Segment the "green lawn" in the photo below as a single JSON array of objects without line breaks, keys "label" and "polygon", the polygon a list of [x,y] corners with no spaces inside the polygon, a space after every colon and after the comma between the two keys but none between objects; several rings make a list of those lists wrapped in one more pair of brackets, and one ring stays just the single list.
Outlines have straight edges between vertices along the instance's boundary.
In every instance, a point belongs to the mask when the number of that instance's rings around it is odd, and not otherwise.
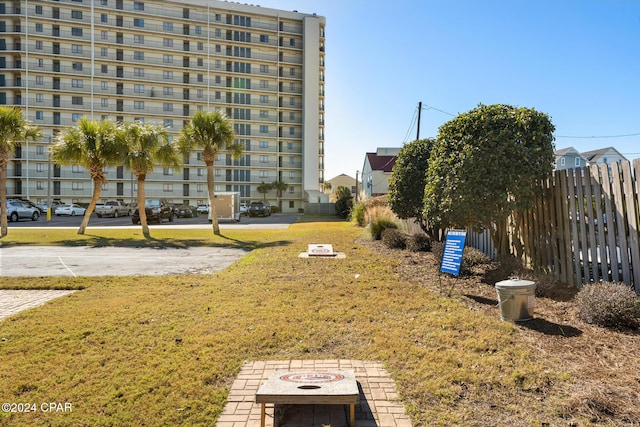
[{"label": "green lawn", "polygon": [[[563,377],[530,349],[513,325],[468,309],[456,298],[441,298],[421,286],[400,280],[395,271],[396,261],[372,251],[358,242],[366,238],[363,231],[344,221],[294,223],[289,230],[223,231],[224,237],[213,237],[209,231],[152,230],[153,241],[146,241],[138,230],[87,230],[87,236],[78,236],[74,230],[46,230],[46,238],[26,229],[11,229],[0,244],[139,245],[225,245],[253,248],[252,252],[231,267],[216,274],[149,277],[63,278],[0,278],[0,288],[64,287],[82,289],[74,294],[0,321],[0,401],[5,402],[72,402],[71,413],[0,414],[0,425],[56,426],[213,425],[223,408],[231,384],[244,360],[294,359],[362,359],[382,361],[391,373],[415,425],[488,425],[483,420],[496,420],[495,425],[554,425],[559,421],[556,401],[562,397],[554,385]],[[346,259],[299,259],[298,253],[305,251],[308,243],[332,243],[335,250],[346,253]]]}]

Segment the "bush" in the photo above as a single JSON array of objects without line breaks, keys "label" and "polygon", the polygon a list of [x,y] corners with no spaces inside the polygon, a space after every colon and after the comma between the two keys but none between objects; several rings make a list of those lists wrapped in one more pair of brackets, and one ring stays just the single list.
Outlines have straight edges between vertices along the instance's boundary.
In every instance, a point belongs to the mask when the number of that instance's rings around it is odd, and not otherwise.
[{"label": "bush", "polygon": [[279,206],[277,206],[271,205],[270,208],[272,214],[280,213]]},{"label": "bush", "polygon": [[413,252],[427,252],[431,251],[432,247],[432,243],[430,238],[426,234],[420,233],[415,233],[406,239],[406,248]]},{"label": "bush", "polygon": [[406,235],[397,229],[393,228],[385,228],[381,233],[381,239],[385,245],[389,248],[396,249],[405,249],[407,240]]},{"label": "bush", "polygon": [[394,220],[390,218],[384,217],[375,217],[369,225],[369,231],[374,240],[381,240],[382,232],[386,229],[393,228],[397,230],[398,226]]},{"label": "bush", "polygon": [[638,328],[640,317],[640,302],[634,291],[628,286],[621,283],[603,282],[584,285],[576,295],[574,300],[577,306],[579,312],[578,317],[587,322],[605,327],[621,327]]},{"label": "bush", "polygon": [[338,200],[335,204],[335,208],[336,214],[342,218],[346,219],[348,217],[353,205],[353,197],[345,197]]},{"label": "bush", "polygon": [[468,275],[483,274],[486,266],[491,263],[491,259],[487,256],[481,251],[475,248],[468,246],[464,248],[460,271],[461,275]]},{"label": "bush", "polygon": [[365,208],[364,203],[360,202],[353,206],[353,207],[351,211],[350,216],[351,221],[355,222],[358,226],[363,227],[365,226]]}]

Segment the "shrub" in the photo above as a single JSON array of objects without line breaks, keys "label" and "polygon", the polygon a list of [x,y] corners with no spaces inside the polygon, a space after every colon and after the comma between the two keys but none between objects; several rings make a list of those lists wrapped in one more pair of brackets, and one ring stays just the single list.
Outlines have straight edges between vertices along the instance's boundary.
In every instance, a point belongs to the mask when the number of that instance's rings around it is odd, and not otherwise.
[{"label": "shrub", "polygon": [[461,265],[460,272],[463,276],[464,275],[484,274],[484,268],[486,265],[491,263],[491,259],[487,256],[481,251],[475,248],[468,246],[467,245],[464,249]]},{"label": "shrub", "polygon": [[416,252],[427,252],[431,251],[432,247],[432,243],[430,238],[426,234],[420,233],[415,233],[406,239],[406,248],[411,251]]},{"label": "shrub", "polygon": [[279,206],[270,205],[272,206],[270,206],[271,212],[271,213],[275,214],[276,213],[280,213]]},{"label": "shrub", "polygon": [[377,217],[372,220],[369,225],[369,231],[374,240],[381,240],[382,232],[386,229],[394,228],[398,228],[398,226],[394,220],[390,218],[382,217]]},{"label": "shrub", "polygon": [[640,317],[640,302],[634,291],[628,286],[621,283],[603,282],[598,283],[584,285],[576,295],[574,300],[579,311],[578,315],[583,321],[605,327],[623,327],[638,328]]},{"label": "shrub", "polygon": [[336,214],[342,218],[346,219],[348,217],[353,205],[353,197],[345,197],[338,200],[335,204],[335,208]]},{"label": "shrub", "polygon": [[363,227],[365,226],[365,208],[364,203],[360,202],[353,206],[353,207],[351,211],[350,216],[351,221],[355,222],[358,226]]},{"label": "shrub", "polygon": [[405,249],[407,240],[406,235],[397,229],[393,228],[387,228],[381,231],[381,239],[385,245],[389,248],[396,249]]}]

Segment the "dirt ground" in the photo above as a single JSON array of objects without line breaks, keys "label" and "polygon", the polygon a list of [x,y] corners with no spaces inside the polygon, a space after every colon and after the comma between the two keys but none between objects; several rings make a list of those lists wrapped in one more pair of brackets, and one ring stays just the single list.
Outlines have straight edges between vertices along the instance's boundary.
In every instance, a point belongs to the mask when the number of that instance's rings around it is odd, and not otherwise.
[{"label": "dirt ground", "polygon": [[[571,397],[564,401],[563,414],[586,417],[596,425],[640,426],[640,330],[614,330],[600,327],[583,322],[577,317],[577,310],[572,300],[577,290],[555,283],[548,278],[542,278],[512,266],[501,265],[496,262],[489,262],[462,272],[459,278],[442,278],[438,271],[441,247],[434,243],[434,252],[414,252],[387,248],[381,241],[370,242],[366,244],[376,251],[387,253],[400,260],[399,273],[404,279],[432,288],[435,292],[460,296],[470,309],[484,312],[490,316],[499,316],[498,304],[495,283],[506,279],[512,274],[517,273],[519,277],[537,281],[536,302],[533,320],[517,323],[523,339],[531,345],[533,351],[552,362],[560,371],[569,373],[572,379],[570,389],[564,392]],[[568,426],[576,425],[568,421]]]}]

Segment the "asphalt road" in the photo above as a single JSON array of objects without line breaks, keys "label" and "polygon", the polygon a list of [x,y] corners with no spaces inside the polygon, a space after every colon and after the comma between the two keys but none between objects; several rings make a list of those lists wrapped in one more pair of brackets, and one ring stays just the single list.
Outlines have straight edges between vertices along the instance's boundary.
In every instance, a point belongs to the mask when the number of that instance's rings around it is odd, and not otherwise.
[{"label": "asphalt road", "polygon": [[[147,275],[192,274],[210,274],[225,268],[248,253],[241,249],[213,247],[169,248],[82,247],[24,246],[0,247],[0,276],[10,277],[79,276],[124,276]],[[278,214],[263,218],[254,218],[242,217],[240,222],[228,221],[220,221],[220,229],[285,229],[298,218],[298,215]],[[9,223],[9,228],[20,227],[35,227],[43,229],[53,227],[78,228],[83,217],[54,217],[49,221],[43,218],[38,221],[25,220]],[[150,224],[150,228],[195,228],[210,229],[211,225],[205,215],[194,218],[176,218],[172,223]],[[112,218],[99,218],[93,215],[87,228],[124,227],[140,228],[140,225],[132,225],[130,217]]]}]

